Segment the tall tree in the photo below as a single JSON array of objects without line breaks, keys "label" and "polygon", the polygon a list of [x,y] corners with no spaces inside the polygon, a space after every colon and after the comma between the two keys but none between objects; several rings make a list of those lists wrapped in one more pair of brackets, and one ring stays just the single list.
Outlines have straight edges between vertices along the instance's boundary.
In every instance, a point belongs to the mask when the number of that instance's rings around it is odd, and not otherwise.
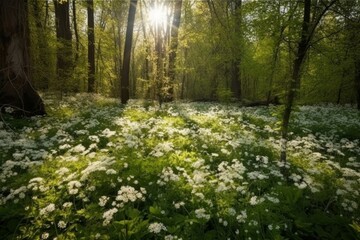
[{"label": "tall tree", "polygon": [[42,90],[47,90],[49,87],[49,69],[51,69],[51,62],[49,56],[49,51],[48,28],[46,25],[46,17],[44,13],[42,1],[36,0],[32,0],[32,9],[33,17],[35,24],[36,43],[33,43],[32,44],[32,48],[35,48],[34,44],[36,44],[37,51],[33,51],[31,58],[32,58],[32,63],[36,63],[39,65],[35,68],[31,69],[32,76],[34,81],[33,82],[36,87]]},{"label": "tall tree", "polygon": [[80,41],[78,32],[77,15],[76,4],[76,0],[72,0],[72,4],[73,22],[73,26],[75,38],[76,49],[75,54],[75,63],[76,63],[79,57],[79,53]]},{"label": "tall tree", "polygon": [[123,65],[121,71],[121,103],[126,104],[130,97],[130,91],[129,87],[130,79],[129,80],[130,71],[131,53],[132,47],[133,31],[135,19],[136,9],[138,0],[130,0],[129,10],[128,15],[128,21],[126,33],[125,45],[124,50]]},{"label": "tall tree", "polygon": [[69,1],[54,0],[55,14],[56,37],[58,42],[57,55],[57,65],[56,65],[58,80],[58,84],[60,84],[60,89],[61,93],[65,92],[69,90],[69,81],[71,77],[72,69],[72,35],[70,27],[69,8]]},{"label": "tall tree", "polygon": [[342,4],[345,6],[341,6],[344,10],[343,9],[345,19],[346,49],[350,49],[350,54],[351,60],[354,70],[354,88],[357,104],[357,109],[360,110],[360,49],[360,41],[359,37],[360,27],[360,10],[359,1],[349,1]]},{"label": "tall tree", "polygon": [[[44,104],[41,98],[32,86],[29,71],[29,37],[27,13],[27,4],[25,0],[14,0],[10,1],[6,0],[0,0],[0,107],[1,111],[11,110],[14,115],[26,115],[28,116],[45,114]],[[12,110],[6,108],[8,107],[12,108]]]},{"label": "tall tree", "polygon": [[95,46],[94,25],[94,7],[93,0],[87,0],[87,12],[88,18],[87,16],[88,24],[88,92],[95,92]]},{"label": "tall tree", "polygon": [[170,84],[167,96],[168,100],[173,100],[174,96],[174,86],[175,78],[176,70],[175,72],[176,54],[178,46],[178,34],[180,25],[181,17],[182,0],[176,0],[175,3],[175,7],[173,19],[171,27],[170,41],[169,60],[168,70],[169,84]]},{"label": "tall tree", "polygon": [[[299,90],[301,81],[302,73],[302,68],[306,58],[313,37],[316,29],[321,20],[326,13],[329,9],[337,0],[332,0],[329,2],[324,3],[323,0],[312,8],[311,4],[312,0],[305,0],[304,2],[303,17],[301,35],[297,45],[297,49],[295,58],[292,64],[292,73],[290,81],[290,86],[288,91],[285,105],[285,109],[283,113],[282,120],[281,134],[282,138],[281,155],[281,161],[286,162],[287,158],[286,146],[288,139],[288,130],[290,117],[296,93]],[[313,12],[311,11],[313,8]]]},{"label": "tall tree", "polygon": [[234,3],[234,13],[233,13],[235,25],[233,28],[234,34],[234,45],[233,47],[235,51],[233,52],[235,55],[232,60],[231,63],[231,89],[234,97],[240,100],[241,100],[242,96],[241,81],[241,64],[242,58],[241,60],[242,51],[241,47],[242,43],[243,28],[242,17],[242,0],[234,0],[233,5]]}]

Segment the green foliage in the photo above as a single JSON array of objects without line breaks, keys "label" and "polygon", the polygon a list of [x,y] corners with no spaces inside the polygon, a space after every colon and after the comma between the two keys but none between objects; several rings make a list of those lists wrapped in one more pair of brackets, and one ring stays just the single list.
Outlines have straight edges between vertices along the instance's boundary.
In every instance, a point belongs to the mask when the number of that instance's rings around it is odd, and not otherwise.
[{"label": "green foliage", "polygon": [[222,88],[218,88],[217,91],[217,98],[220,102],[225,103],[230,103],[232,101],[233,95],[230,89]]},{"label": "green foliage", "polygon": [[[18,126],[21,122],[7,120],[7,125],[0,124],[0,143],[3,148],[1,155],[0,233],[7,239],[44,239],[48,238],[69,239],[228,239],[310,239],[359,239],[358,226],[359,216],[357,211],[359,198],[355,190],[360,187],[356,180],[358,164],[358,138],[350,140],[339,134],[347,127],[352,128],[357,126],[358,113],[351,108],[327,107],[300,107],[292,120],[296,130],[288,144],[289,163],[285,166],[278,162],[279,132],[276,128],[277,118],[272,116],[277,108],[240,108],[232,104],[188,103],[167,103],[160,109],[155,105],[132,101],[126,107],[120,106],[119,102],[94,95],[76,95],[52,106],[48,117],[27,119],[24,129]],[[281,172],[282,167],[288,167],[289,177],[285,178]],[[340,120],[337,113],[347,117]],[[326,116],[326,121],[322,120],[321,116]]]}]

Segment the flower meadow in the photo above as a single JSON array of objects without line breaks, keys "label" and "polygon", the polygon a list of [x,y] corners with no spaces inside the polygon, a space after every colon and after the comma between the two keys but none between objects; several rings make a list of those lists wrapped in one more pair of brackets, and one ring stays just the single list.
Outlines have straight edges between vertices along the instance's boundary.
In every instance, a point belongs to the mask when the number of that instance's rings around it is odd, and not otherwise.
[{"label": "flower meadow", "polygon": [[247,108],[229,104],[178,102],[163,104],[162,109],[150,102],[131,100],[128,105],[122,106],[115,100],[92,95],[76,95],[55,103],[47,101],[49,116],[18,120],[4,114],[0,123],[0,229],[1,239],[157,239],[172,240],[221,239],[360,239],[360,112],[348,106],[321,105],[317,106],[300,106],[294,113],[291,123],[291,138],[288,144],[288,163],[279,162],[281,141],[279,131],[280,107],[257,107]]}]

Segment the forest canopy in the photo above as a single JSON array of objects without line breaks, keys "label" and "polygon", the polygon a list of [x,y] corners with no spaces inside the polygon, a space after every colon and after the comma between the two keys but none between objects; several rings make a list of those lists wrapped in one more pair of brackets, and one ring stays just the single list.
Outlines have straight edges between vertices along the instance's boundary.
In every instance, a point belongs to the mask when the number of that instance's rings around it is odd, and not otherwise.
[{"label": "forest canopy", "polygon": [[[124,85],[129,91],[129,98],[163,99],[170,98],[182,99],[231,101],[235,100],[254,101],[274,99],[277,95],[284,103],[291,81],[294,61],[297,57],[297,48],[302,29],[304,1],[265,0],[184,0],[180,1],[156,0],[121,1],[117,0],[32,0],[27,2],[27,7],[30,49],[30,68],[31,78],[36,89],[43,91],[50,91],[62,94],[88,91],[119,98],[124,80],[122,75],[124,60],[128,61],[128,84]],[[302,69],[301,84],[297,96],[298,103],[317,103],[321,102],[344,103],[356,103],[359,95],[359,39],[360,5],[358,0],[344,1],[315,0],[311,2],[310,22],[318,20],[317,26],[313,30]],[[126,49],[126,39],[130,33],[128,27],[131,22],[128,17],[130,3],[135,6],[131,45]],[[125,60],[125,54],[131,55],[131,59]]]}]

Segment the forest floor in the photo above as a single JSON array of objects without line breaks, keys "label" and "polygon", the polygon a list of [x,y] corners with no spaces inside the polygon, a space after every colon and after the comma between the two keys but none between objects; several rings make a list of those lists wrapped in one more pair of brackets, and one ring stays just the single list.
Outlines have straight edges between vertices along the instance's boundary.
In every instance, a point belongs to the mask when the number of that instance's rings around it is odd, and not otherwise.
[{"label": "forest floor", "polygon": [[348,106],[323,105],[319,106],[300,106],[294,113],[291,123],[291,139],[288,143],[289,161],[285,164],[279,161],[280,142],[279,122],[281,110],[279,106],[243,108],[233,105],[177,102],[166,104],[160,109],[147,101],[132,101],[126,106],[119,105],[118,101],[97,96],[77,95],[56,103],[47,102],[48,116],[25,119],[14,119],[4,114],[0,126],[0,233],[1,239],[181,239],[186,240],[225,239],[360,239],[360,127],[360,112]]}]

